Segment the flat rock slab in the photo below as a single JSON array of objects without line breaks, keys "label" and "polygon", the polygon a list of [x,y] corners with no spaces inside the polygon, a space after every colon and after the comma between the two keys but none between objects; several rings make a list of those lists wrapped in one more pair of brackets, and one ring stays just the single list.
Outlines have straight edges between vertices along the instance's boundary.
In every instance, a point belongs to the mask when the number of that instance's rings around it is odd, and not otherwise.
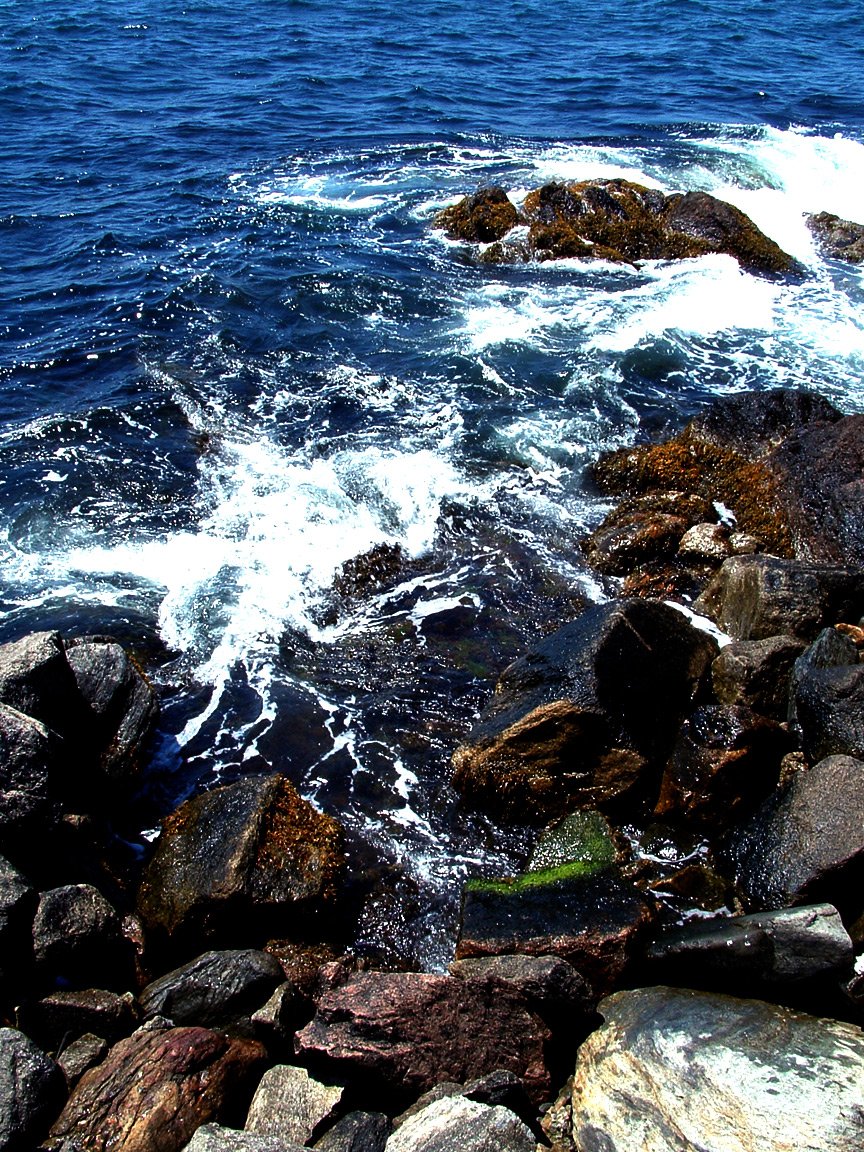
[{"label": "flat rock slab", "polygon": [[729,1152],[827,1152],[859,1152],[864,1143],[864,1035],[856,1026],[806,1015],[759,1001],[660,987],[617,993],[600,1004],[605,1023],[580,1048],[572,1095],[574,1141],[582,1152]]},{"label": "flat rock slab", "polygon": [[463,1083],[500,1068],[522,1077],[533,1099],[541,1102],[550,1087],[544,1052],[551,1034],[538,1016],[528,1009],[522,996],[514,989],[497,982],[463,980],[436,974],[361,972],[321,995],[314,1020],[296,1035],[295,1046],[298,1054],[314,1068],[325,1068],[331,1076],[361,1077],[377,1091],[391,1097],[421,1094],[446,1079]]}]

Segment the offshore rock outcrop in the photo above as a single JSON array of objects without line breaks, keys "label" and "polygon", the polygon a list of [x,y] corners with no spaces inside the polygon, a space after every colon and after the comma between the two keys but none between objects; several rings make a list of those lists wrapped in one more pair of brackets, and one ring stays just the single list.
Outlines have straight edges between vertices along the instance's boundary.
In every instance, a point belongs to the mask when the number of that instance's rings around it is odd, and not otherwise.
[{"label": "offshore rock outcrop", "polygon": [[[489,244],[482,257],[491,263],[516,259],[595,259],[631,263],[649,260],[675,260],[719,253],[731,255],[748,271],[772,275],[796,275],[802,270],[795,260],[763,234],[741,210],[702,191],[668,194],[621,178],[588,180],[571,184],[551,183],[528,193],[520,213],[501,187],[485,189],[438,213],[434,222],[452,239]],[[515,228],[522,229],[511,241],[507,235]]]}]

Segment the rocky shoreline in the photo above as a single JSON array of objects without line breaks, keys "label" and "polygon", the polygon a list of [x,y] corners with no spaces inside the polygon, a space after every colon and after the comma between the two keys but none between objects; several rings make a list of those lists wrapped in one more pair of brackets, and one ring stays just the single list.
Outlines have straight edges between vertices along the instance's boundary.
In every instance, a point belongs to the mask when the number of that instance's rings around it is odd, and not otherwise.
[{"label": "rocky shoreline", "polygon": [[536,847],[521,875],[466,883],[456,955],[448,974],[378,969],[348,950],[354,893],[342,827],[311,807],[282,776],[245,779],[187,800],[169,817],[146,860],[113,833],[116,817],[141,788],[159,703],[142,667],[113,639],[39,633],[0,647],[0,1006],[0,1147],[71,1152],[284,1152],[309,1146],[332,1152],[534,1151],[585,1152],[643,1149],[859,1149],[864,1141],[864,554],[864,416],[843,415],[819,395],[784,391],[730,395],[665,442],[620,450],[595,462],[590,481],[616,505],[585,543],[587,561],[608,584],[609,598],[543,638],[506,669],[472,732],[453,754],[454,782],[466,804],[537,827]]}]

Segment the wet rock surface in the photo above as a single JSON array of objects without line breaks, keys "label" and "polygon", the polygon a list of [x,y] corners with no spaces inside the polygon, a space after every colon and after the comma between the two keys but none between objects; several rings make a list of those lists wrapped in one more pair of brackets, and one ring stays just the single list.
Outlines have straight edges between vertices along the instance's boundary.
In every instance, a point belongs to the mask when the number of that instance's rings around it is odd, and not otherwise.
[{"label": "wet rock surface", "polygon": [[13,1028],[0,1028],[0,1145],[9,1152],[29,1152],[47,1132],[49,1126],[61,1109],[66,1096],[65,1081],[60,1068],[50,1059],[25,1035]]},{"label": "wet rock surface", "polygon": [[807,217],[807,223],[823,252],[835,259],[855,264],[864,262],[864,225],[843,219],[829,212],[821,212]]},{"label": "wet rock surface", "polygon": [[[485,259],[596,259],[632,263],[648,260],[674,260],[714,253],[731,254],[745,269],[762,274],[796,275],[801,271],[795,260],[764,235],[741,210],[702,191],[668,195],[624,179],[597,179],[568,184],[552,182],[530,192],[519,213],[502,188],[485,189],[440,212],[434,222],[452,239],[485,243],[504,240]],[[507,233],[519,224],[527,230],[526,240],[508,244]]]},{"label": "wet rock surface", "polygon": [[860,1102],[864,1081],[864,1038],[858,1028],[756,1001],[661,987],[616,993],[599,1006],[606,1022],[581,1048],[572,1090],[572,1134],[579,1149],[628,1152],[635,1147],[658,1152],[758,1148],[767,1152],[822,1152],[826,1148],[850,1150],[860,1147],[864,1131]]},{"label": "wet rock surface", "polygon": [[713,639],[691,628],[681,614],[662,604],[632,600],[591,607],[577,620],[553,633],[502,673],[495,694],[466,741],[454,754],[454,784],[471,802],[492,807],[502,814],[554,815],[567,807],[593,805],[627,794],[668,752],[678,724],[696,696],[717,649]]}]

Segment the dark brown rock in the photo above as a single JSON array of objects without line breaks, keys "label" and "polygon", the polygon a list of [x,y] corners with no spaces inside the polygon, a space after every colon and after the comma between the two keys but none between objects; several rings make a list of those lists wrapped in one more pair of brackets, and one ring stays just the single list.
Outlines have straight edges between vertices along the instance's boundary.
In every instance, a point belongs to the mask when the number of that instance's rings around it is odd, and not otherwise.
[{"label": "dark brown rock", "polygon": [[505,671],[477,724],[453,758],[455,787],[474,803],[518,819],[548,817],[574,805],[593,806],[627,794],[668,754],[678,725],[691,704],[717,648],[705,633],[693,629],[681,613],[663,604],[633,599],[590,607],[581,617],[547,637]]},{"label": "dark brown rock", "polygon": [[451,975],[462,979],[504,982],[512,986],[524,997],[529,1007],[540,1015],[552,1032],[562,1029],[572,1029],[574,1020],[591,1015],[596,1005],[596,998],[587,982],[574,966],[560,956],[536,956],[520,952],[455,960],[450,966]]},{"label": "dark brown rock", "polygon": [[254,1083],[263,1070],[264,1050],[256,1041],[232,1039],[203,1028],[141,1029],[112,1048],[104,1062],[83,1075],[51,1131],[51,1148],[59,1148],[65,1138],[79,1143],[89,1152],[180,1152],[199,1126],[210,1120],[236,1120],[241,1117]]},{"label": "dark brown rock", "polygon": [[858,621],[864,609],[864,574],[836,566],[781,559],[775,556],[753,555],[733,557],[726,561],[694,605],[695,610],[707,616],[735,640],[755,640],[777,635],[789,635],[811,641],[823,627],[841,620]]},{"label": "dark brown rock", "polygon": [[463,1082],[500,1068],[522,1076],[535,1102],[544,1099],[550,1085],[543,1052],[550,1035],[540,1019],[528,1010],[522,997],[507,985],[468,981],[434,974],[365,972],[322,994],[314,1020],[297,1034],[296,1051],[304,1060],[335,1075],[361,1076],[366,1084],[391,1098],[424,1092],[445,1079]]},{"label": "dark brown rock", "polygon": [[683,518],[663,512],[642,512],[623,522],[619,519],[611,526],[605,523],[589,537],[585,549],[589,563],[598,571],[611,575],[625,575],[635,566],[644,564],[662,557],[671,557],[676,554],[682,535],[687,531],[687,522]]},{"label": "dark brown rock", "polygon": [[309,914],[323,915],[335,892],[344,863],[341,826],[302,799],[288,780],[277,775],[265,778],[251,778],[208,792],[185,803],[166,820],[153,857],[146,869],[139,896],[140,913],[150,931],[174,938],[178,945],[198,941],[254,943],[274,932],[296,930]]},{"label": "dark brown rock", "polygon": [[686,435],[693,440],[750,455],[766,456],[792,434],[812,425],[837,422],[843,414],[825,398],[816,393],[784,388],[758,392],[746,391],[719,398],[689,423]]},{"label": "dark brown rock", "polygon": [[252,949],[238,949],[222,951],[211,951],[153,981],[140,994],[141,1009],[145,1017],[160,1016],[169,1018],[177,1025],[195,1024],[242,1034],[252,1034],[251,1014],[263,1006],[283,979],[282,969],[276,958],[265,952]]},{"label": "dark brown rock", "polygon": [[131,1033],[139,1022],[140,1014],[132,992],[117,993],[102,989],[67,990],[62,988],[38,1001],[24,1002],[17,1009],[16,1020],[19,1027],[46,1050],[57,1050],[86,1033],[93,1033],[112,1043]]},{"label": "dark brown rock", "polygon": [[677,237],[685,237],[697,244],[704,244],[707,251],[733,255],[744,269],[757,273],[784,274],[801,272],[797,262],[761,232],[741,210],[702,191],[693,191],[682,194],[678,193],[667,197],[663,212],[663,222],[674,238],[674,244],[680,243]]},{"label": "dark brown rock", "polygon": [[721,704],[747,706],[766,716],[779,721],[785,720],[788,712],[790,679],[794,663],[804,650],[804,642],[791,636],[777,635],[758,640],[737,641],[725,646],[713,663],[711,671],[714,694]]},{"label": "dark brown rock", "polygon": [[807,216],[807,224],[814,235],[822,251],[831,258],[855,264],[864,262],[864,225],[841,218],[829,211]]},{"label": "dark brown rock", "polygon": [[742,706],[705,705],[696,710],[683,725],[674,751],[664,774],[655,814],[659,816],[674,816],[705,827],[713,834],[756,807],[778,784],[782,757],[794,748],[794,740],[781,725]]},{"label": "dark brown rock", "polygon": [[450,238],[487,243],[501,239],[517,224],[519,217],[518,212],[501,187],[491,187],[482,190],[439,213],[435,219],[435,225],[443,229]]}]

